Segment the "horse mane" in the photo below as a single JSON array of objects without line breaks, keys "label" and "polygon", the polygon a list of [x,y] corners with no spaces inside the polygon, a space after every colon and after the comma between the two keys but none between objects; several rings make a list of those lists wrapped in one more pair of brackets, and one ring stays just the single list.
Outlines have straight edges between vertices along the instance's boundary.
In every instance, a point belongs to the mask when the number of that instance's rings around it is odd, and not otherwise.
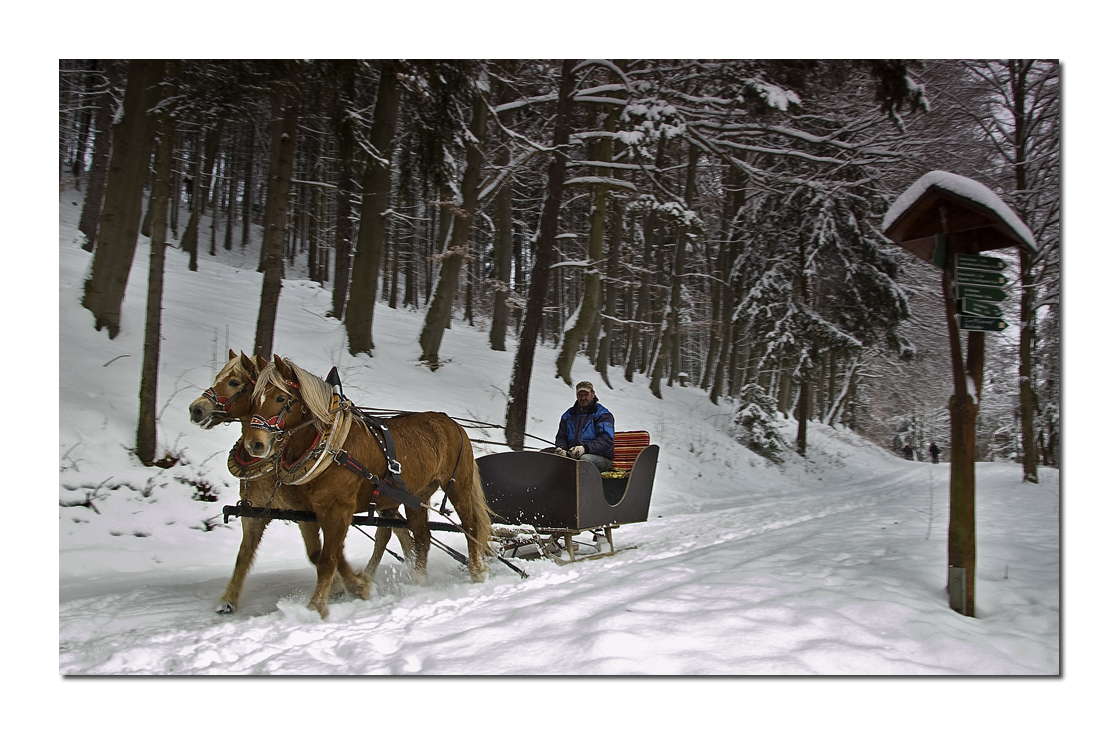
[{"label": "horse mane", "polygon": [[[305,406],[311,413],[314,420],[322,426],[326,426],[333,422],[334,418],[331,412],[333,389],[328,383],[303,369],[288,359],[283,360],[294,373],[298,381],[300,396]],[[274,362],[270,362],[260,373],[253,394],[253,402],[258,403],[268,384],[273,385],[288,395],[292,395],[292,388],[284,380]]]},{"label": "horse mane", "polygon": [[238,376],[242,379],[248,379],[244,369],[240,362],[240,356],[231,359],[223,366],[214,379],[214,386],[232,376]]}]

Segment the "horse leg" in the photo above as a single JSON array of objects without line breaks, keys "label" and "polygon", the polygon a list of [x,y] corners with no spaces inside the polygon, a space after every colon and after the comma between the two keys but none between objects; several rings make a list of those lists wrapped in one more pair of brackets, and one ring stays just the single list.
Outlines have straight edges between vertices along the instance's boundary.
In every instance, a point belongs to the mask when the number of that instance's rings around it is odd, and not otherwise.
[{"label": "horse leg", "polygon": [[230,614],[235,612],[244,581],[251,566],[256,552],[269,519],[242,517],[242,540],[237,557],[233,574],[214,612],[221,614]]},{"label": "horse leg", "polygon": [[303,538],[309,560],[312,565],[317,565],[322,548],[319,532],[320,528],[318,522],[298,522],[299,529]]},{"label": "horse leg", "polygon": [[392,533],[392,529],[387,527],[378,527],[375,536],[375,543],[373,553],[365,568],[364,572],[370,579],[374,578]]},{"label": "horse leg", "polygon": [[322,549],[317,562],[317,583],[308,607],[317,611],[324,620],[328,615],[328,601],[334,577],[339,568],[339,560],[342,556],[345,535],[348,529],[348,518],[320,512],[316,510],[323,537]]},{"label": "horse leg", "polygon": [[[304,541],[308,557],[312,565],[317,565],[322,546],[319,533],[320,527],[317,522],[298,522],[299,529]],[[340,576],[335,576],[331,589],[331,595],[336,595],[342,593],[345,589],[344,583]]]},{"label": "horse leg", "polygon": [[431,533],[428,523],[427,511],[423,508],[414,508],[408,507],[405,511],[408,524],[413,538],[415,558],[413,568],[412,579],[415,584],[426,585],[427,581],[427,563],[431,540]]},{"label": "horse leg", "polygon": [[461,482],[455,482],[450,500],[459,516],[466,531],[469,561],[468,566],[471,578],[476,583],[483,583],[488,578],[488,568],[483,558],[489,551],[488,545],[491,533],[491,523],[488,516],[489,511],[484,501],[484,492],[481,486],[480,476],[473,461],[463,465]]},{"label": "horse leg", "polygon": [[[407,530],[403,528],[378,527],[375,537],[374,552],[365,569],[370,578],[374,578],[391,535],[395,534],[400,544],[407,562],[413,562],[415,551],[411,536]],[[378,512],[381,517],[389,519],[402,519],[395,509],[389,508]]]}]

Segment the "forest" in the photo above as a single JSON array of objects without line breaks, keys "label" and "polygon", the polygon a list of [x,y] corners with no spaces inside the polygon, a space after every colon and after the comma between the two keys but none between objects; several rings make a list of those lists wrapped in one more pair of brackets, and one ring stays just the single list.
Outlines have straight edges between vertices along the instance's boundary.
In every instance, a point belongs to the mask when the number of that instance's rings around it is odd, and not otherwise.
[{"label": "forest", "polygon": [[[140,235],[152,240],[137,453],[148,464],[155,459],[155,399],[165,246],[187,251],[191,270],[220,250],[249,253],[263,277],[253,352],[271,359],[278,300],[285,278],[304,278],[331,292],[331,317],[344,324],[350,354],[374,354],[375,309],[412,309],[425,314],[415,356],[435,371],[448,357],[441,348],[446,328],[486,330],[492,350],[516,352],[509,383],[506,439],[521,448],[532,359],[538,343],[558,349],[554,375],[569,384],[587,374],[647,385],[649,401],[674,385],[698,388],[733,412],[738,441],[774,462],[786,451],[806,452],[811,422],[846,426],[895,452],[910,443],[921,459],[931,440],[948,450],[949,343],[938,271],[890,242],[881,232],[882,217],[895,199],[925,172],[943,170],[983,182],[1009,205],[1036,237],[1037,253],[1009,252],[1008,330],[989,336],[977,438],[979,460],[1020,462],[1024,480],[1036,482],[1038,466],[1060,465],[1060,63],[1052,60],[60,60],[59,81],[59,185],[82,191],[81,246],[94,254],[81,301],[109,340],[120,330],[120,308]],[[799,420],[796,444],[789,447],[770,425],[777,414]]]}]

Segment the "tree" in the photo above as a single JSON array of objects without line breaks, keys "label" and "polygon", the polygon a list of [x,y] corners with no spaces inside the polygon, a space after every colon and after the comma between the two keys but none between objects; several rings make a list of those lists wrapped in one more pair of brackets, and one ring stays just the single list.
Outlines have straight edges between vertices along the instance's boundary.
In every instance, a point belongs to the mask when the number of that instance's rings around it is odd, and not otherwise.
[{"label": "tree", "polygon": [[[613,137],[621,111],[625,108],[624,85],[607,85],[587,90],[586,97],[593,104],[607,106],[601,132],[582,136],[591,143],[588,159],[590,166],[590,176],[583,179],[571,179],[567,184],[579,183],[590,187],[591,195],[588,241],[588,260],[585,270],[582,297],[577,317],[564,334],[562,345],[556,363],[557,375],[569,385],[573,384],[571,374],[577,350],[590,333],[593,323],[598,316],[601,291],[601,271],[603,263],[603,245],[605,240],[608,193],[612,187],[633,188],[628,183],[613,178]],[[616,66],[607,64],[619,78],[623,80],[623,72]],[[603,165],[592,165],[596,161]]]},{"label": "tree", "polygon": [[506,441],[512,450],[523,450],[527,418],[527,403],[535,350],[541,323],[553,248],[557,231],[560,205],[562,201],[567,157],[566,147],[570,141],[573,100],[575,63],[571,60],[564,60],[561,67],[552,148],[554,152],[548,173],[547,193],[540,221],[539,232],[524,317],[510,384],[508,407],[506,411]]},{"label": "tree", "polygon": [[115,338],[120,329],[121,306],[135,251],[141,221],[143,188],[148,168],[150,119],[147,111],[152,105],[156,66],[152,61],[134,60],[129,63],[127,84],[121,117],[114,127],[113,147],[92,267],[84,286],[83,306],[94,315],[96,330],[107,329],[110,339]]},{"label": "tree", "polygon": [[87,236],[82,246],[84,250],[92,252],[96,243],[112,144],[113,128],[112,121],[118,105],[118,87],[120,80],[119,64],[115,61],[108,61],[103,89],[99,95],[98,108],[95,120],[95,132],[92,150],[92,161],[88,171],[88,180],[78,230]]},{"label": "tree", "polygon": [[[299,114],[299,99],[301,95],[295,76],[297,69],[290,67],[281,71],[272,95],[272,142],[262,248],[262,260],[264,276],[254,346],[254,354],[266,358],[273,353],[273,337],[284,270],[283,259],[288,212],[288,197],[292,177],[295,143]],[[278,62],[285,68],[289,63]]]},{"label": "tree", "polygon": [[350,354],[373,353],[372,327],[377,291],[377,283],[387,236],[390,211],[392,145],[401,90],[395,62],[389,61],[382,67],[374,115],[366,152],[369,158],[365,169],[360,226],[353,266],[350,298],[345,310],[345,323]]},{"label": "tree", "polygon": [[[156,126],[154,177],[152,196],[153,213],[142,368],[139,396],[139,417],[137,431],[137,456],[144,465],[151,466],[155,460],[156,438],[156,404],[158,377],[165,250],[168,222],[168,210],[173,154],[174,128],[171,114],[165,109],[159,111]],[[175,63],[171,62],[168,69],[170,78],[175,76]],[[163,62],[156,62],[155,77],[161,76],[163,70],[158,68]]]},{"label": "tree", "polygon": [[1038,447],[1034,425],[1038,409],[1034,370],[1038,313],[1044,308],[1058,304],[1060,180],[1060,123],[1059,63],[1051,60],[1011,59],[965,63],[986,103],[971,115],[998,155],[1000,178],[1013,182],[1005,187],[1013,193],[1006,197],[1037,239],[1039,250],[1034,254],[1019,249],[1021,287],[1018,379],[1023,480],[1037,483]]},{"label": "tree", "polygon": [[438,283],[430,304],[419,340],[422,349],[421,360],[427,362],[431,369],[436,369],[443,332],[449,323],[462,263],[470,256],[469,239],[477,205],[481,169],[484,159],[482,150],[487,121],[488,105],[485,93],[489,88],[483,71],[477,79],[473,98],[469,140],[466,147],[466,164],[462,176],[459,201],[451,210],[454,216],[447,247],[439,257],[440,265]]}]

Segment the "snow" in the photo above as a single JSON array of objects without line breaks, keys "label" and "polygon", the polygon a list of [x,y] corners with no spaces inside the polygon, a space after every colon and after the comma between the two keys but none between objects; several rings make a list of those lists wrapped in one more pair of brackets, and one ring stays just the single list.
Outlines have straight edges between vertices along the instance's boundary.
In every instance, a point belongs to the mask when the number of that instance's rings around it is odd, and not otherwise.
[{"label": "snow", "polygon": [[[294,524],[273,522],[265,536],[235,616],[217,616],[213,610],[229,578],[240,539],[238,522],[221,523],[220,507],[237,501],[236,485],[224,465],[236,428],[204,431],[188,423],[187,409],[224,361],[226,348],[251,349],[261,281],[252,254],[201,255],[198,273],[189,273],[184,252],[168,249],[159,395],[159,446],[183,458],[171,469],[145,468],[133,457],[148,250],[141,237],[124,301],[122,329],[115,341],[96,331],[78,300],[91,257],[76,245],[80,195],[67,191],[59,199],[59,500],[70,504],[94,491],[93,505],[58,508],[58,675],[168,674],[213,676],[402,674],[511,676],[500,681],[452,679],[481,701],[488,720],[499,723],[504,711],[546,707],[571,689],[529,688],[516,676],[655,675],[755,676],[912,675],[1054,676],[1061,673],[1060,476],[1042,468],[1038,485],[1022,484],[1017,464],[977,465],[978,566],[976,619],[950,611],[945,591],[948,466],[904,461],[848,431],[811,424],[807,460],[792,454],[777,468],[730,440],[727,430],[733,406],[714,406],[697,388],[664,388],[662,402],[614,368],[597,396],[618,417],[617,430],[647,429],[662,449],[648,522],[615,530],[617,545],[636,547],[611,557],[561,567],[546,561],[519,561],[529,580],[491,562],[489,582],[476,586],[452,559],[432,548],[429,585],[411,586],[401,564],[385,556],[371,600],[335,599],[325,622],[305,608],[315,577]],[[364,406],[401,410],[443,410],[451,415],[502,424],[513,352],[491,352],[484,324],[475,329],[456,319],[443,341],[444,366],[433,373],[418,361],[423,314],[377,305],[374,356],[348,356],[340,323],[325,317],[331,294],[309,280],[289,279],[281,291],[275,351],[322,375],[337,364],[348,396]],[[912,711],[939,710],[943,693],[893,688],[885,699],[844,688],[812,689],[808,694],[824,708],[796,714],[828,724],[838,710],[886,721],[895,705],[907,730],[943,725]],[[547,438],[574,396],[554,374],[555,348],[537,348],[527,431]],[[633,710],[617,713],[614,687],[606,705],[597,689],[580,688],[578,695],[627,721],[688,722],[674,705],[665,713],[641,692]],[[724,677],[687,693],[694,705],[740,706]],[[249,715],[255,689],[214,705],[212,716]],[[1007,705],[1007,693],[951,688],[961,701]],[[761,701],[762,717],[780,702],[800,707],[805,691],[798,686]],[[348,537],[347,557],[363,566],[373,542],[355,532]],[[88,693],[90,709],[124,717],[100,687]],[[578,358],[574,379],[597,378],[584,356]],[[214,487],[217,503],[193,499],[203,481]],[[311,716],[306,705],[292,708],[291,722]],[[147,702],[177,699],[165,687]],[[1003,710],[992,720],[1004,724],[1018,715]],[[450,704],[457,690],[438,690]],[[476,437],[503,441],[498,431]]]},{"label": "snow", "polygon": [[1000,197],[983,184],[972,179],[944,171],[933,171],[924,175],[898,197],[886,213],[882,223],[882,231],[886,230],[933,186],[938,187],[981,205],[994,212],[1032,249],[1036,251],[1036,242],[1030,230]]}]

